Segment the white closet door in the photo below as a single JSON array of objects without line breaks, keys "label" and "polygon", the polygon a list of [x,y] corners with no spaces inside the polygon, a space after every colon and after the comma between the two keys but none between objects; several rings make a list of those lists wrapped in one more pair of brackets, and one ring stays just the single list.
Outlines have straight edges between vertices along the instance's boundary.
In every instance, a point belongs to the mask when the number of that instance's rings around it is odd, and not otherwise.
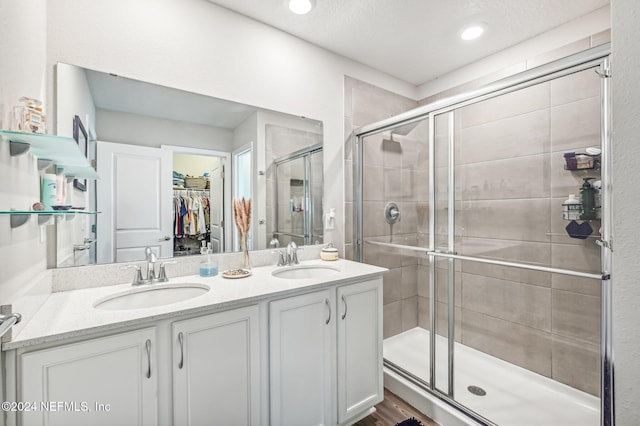
[{"label": "white closet door", "polygon": [[145,247],[150,247],[159,257],[171,257],[173,253],[172,185],[171,152],[163,149],[98,141],[97,146],[97,170],[101,177],[97,182],[97,209],[102,213],[98,215],[97,232],[97,263],[143,260]]}]

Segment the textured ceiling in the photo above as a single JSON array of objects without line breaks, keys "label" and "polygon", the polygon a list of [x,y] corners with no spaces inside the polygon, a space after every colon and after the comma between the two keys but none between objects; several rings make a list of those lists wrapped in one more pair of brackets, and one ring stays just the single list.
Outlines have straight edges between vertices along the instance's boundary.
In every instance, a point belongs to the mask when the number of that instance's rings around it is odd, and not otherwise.
[{"label": "textured ceiling", "polygon": [[[453,70],[514,45],[609,4],[609,0],[316,0],[316,6],[308,15],[298,16],[288,11],[285,0],[208,0],[214,3],[282,30],[326,49],[357,61],[416,85],[424,83]],[[471,42],[462,42],[457,35],[462,26],[475,22],[484,22],[489,29],[481,39]]]}]

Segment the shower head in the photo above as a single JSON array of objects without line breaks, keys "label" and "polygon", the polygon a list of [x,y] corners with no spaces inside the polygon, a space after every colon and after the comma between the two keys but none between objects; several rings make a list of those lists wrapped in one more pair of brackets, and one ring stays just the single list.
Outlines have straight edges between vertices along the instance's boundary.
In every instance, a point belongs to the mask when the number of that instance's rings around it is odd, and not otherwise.
[{"label": "shower head", "polygon": [[412,130],[416,128],[421,121],[416,121],[409,123],[400,125],[389,130],[389,138],[384,137],[388,140],[394,142],[400,142],[394,139],[394,135],[403,136],[407,136]]}]

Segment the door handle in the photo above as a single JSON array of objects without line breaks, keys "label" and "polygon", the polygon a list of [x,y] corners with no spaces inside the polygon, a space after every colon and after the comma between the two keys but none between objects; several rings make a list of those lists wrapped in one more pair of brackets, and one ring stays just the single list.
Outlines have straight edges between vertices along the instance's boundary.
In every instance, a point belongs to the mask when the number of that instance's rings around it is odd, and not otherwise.
[{"label": "door handle", "polygon": [[167,235],[158,239],[159,242],[166,241],[172,240],[171,239],[171,237]]},{"label": "door handle", "polygon": [[151,343],[150,339],[147,339],[145,344],[146,348],[147,355],[148,361],[148,369],[146,375],[147,379],[151,377]]},{"label": "door handle", "polygon": [[178,339],[180,346],[180,360],[178,364],[178,368],[181,369],[183,368],[184,358],[184,349],[183,334],[181,331],[178,335]]},{"label": "door handle", "polygon": [[329,325],[331,318],[331,308],[330,303],[328,297],[326,300],[325,298],[325,303],[328,309],[328,317],[325,322],[325,324]]},{"label": "door handle", "polygon": [[346,299],[344,295],[344,293],[341,298],[344,305],[344,312],[340,319],[344,320],[346,318],[347,314],[347,304]]}]

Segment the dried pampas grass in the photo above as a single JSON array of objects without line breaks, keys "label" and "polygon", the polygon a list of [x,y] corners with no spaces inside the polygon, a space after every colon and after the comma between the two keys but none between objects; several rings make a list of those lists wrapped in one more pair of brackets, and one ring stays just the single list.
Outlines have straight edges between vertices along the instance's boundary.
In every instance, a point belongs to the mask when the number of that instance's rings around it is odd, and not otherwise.
[{"label": "dried pampas grass", "polygon": [[241,199],[233,198],[233,204],[234,218],[239,234],[240,234],[244,253],[244,268],[250,268],[248,253],[248,236],[251,224],[252,208],[252,200],[243,198]]}]

